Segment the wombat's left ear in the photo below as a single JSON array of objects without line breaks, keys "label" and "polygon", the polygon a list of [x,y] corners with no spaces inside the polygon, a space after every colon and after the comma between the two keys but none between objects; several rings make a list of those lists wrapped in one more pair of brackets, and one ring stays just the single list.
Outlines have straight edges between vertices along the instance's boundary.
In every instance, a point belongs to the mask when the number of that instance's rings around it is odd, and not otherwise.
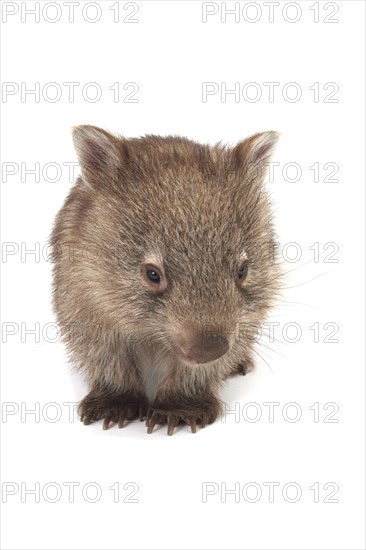
[{"label": "wombat's left ear", "polygon": [[98,185],[101,181],[114,179],[113,175],[118,175],[118,168],[120,164],[122,144],[120,139],[106,131],[98,127],[87,125],[76,126],[72,129],[73,139],[81,170],[83,181],[91,186]]},{"label": "wombat's left ear", "polygon": [[236,145],[232,151],[232,157],[236,165],[239,170],[244,170],[245,174],[253,174],[258,177],[264,176],[269,162],[279,138],[280,134],[274,131],[267,131],[269,132],[258,133],[249,137]]}]

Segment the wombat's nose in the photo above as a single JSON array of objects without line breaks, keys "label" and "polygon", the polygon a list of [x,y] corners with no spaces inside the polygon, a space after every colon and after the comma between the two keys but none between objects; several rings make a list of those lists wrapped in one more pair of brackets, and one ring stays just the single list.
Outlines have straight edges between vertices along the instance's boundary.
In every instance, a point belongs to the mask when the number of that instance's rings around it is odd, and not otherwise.
[{"label": "wombat's nose", "polygon": [[227,338],[222,335],[209,334],[207,335],[203,335],[197,339],[189,349],[188,355],[198,363],[207,363],[215,360],[221,357],[228,351],[230,346]]}]

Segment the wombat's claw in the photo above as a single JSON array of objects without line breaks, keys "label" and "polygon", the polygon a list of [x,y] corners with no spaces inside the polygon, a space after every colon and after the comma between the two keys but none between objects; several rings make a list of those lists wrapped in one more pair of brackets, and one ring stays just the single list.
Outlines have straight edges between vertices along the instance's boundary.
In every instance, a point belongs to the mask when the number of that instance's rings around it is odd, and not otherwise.
[{"label": "wombat's claw", "polygon": [[118,428],[120,429],[124,427],[124,423],[128,415],[124,413],[122,413],[119,418],[118,423]]},{"label": "wombat's claw", "polygon": [[175,427],[180,423],[184,423],[191,427],[191,433],[196,433],[198,424],[202,429],[214,421],[216,417],[216,414],[214,415],[198,410],[191,413],[165,410],[163,409],[155,410],[151,408],[147,411],[146,419],[147,433],[151,434],[157,424],[167,424],[167,435],[173,435]]},{"label": "wombat's claw", "polygon": [[146,415],[146,414],[143,407],[140,406],[139,409],[139,416],[138,418],[141,423],[144,419]]},{"label": "wombat's claw", "polygon": [[[93,423],[99,415],[94,412],[88,411],[84,411],[80,413],[80,417],[81,423],[82,421],[84,425],[89,425]],[[101,418],[100,415],[99,418]]]},{"label": "wombat's claw", "polygon": [[111,421],[111,417],[110,416],[106,416],[108,417],[104,417],[106,418],[104,419],[102,428],[103,430],[107,430],[109,427]]},{"label": "wombat's claw", "polygon": [[249,359],[244,362],[246,363],[241,363],[239,364],[239,368],[241,368],[241,374],[244,375],[245,375],[250,372],[254,369],[254,364],[252,360],[250,359]]},{"label": "wombat's claw", "polygon": [[167,423],[167,433],[169,436],[174,434],[174,428],[178,425],[179,421],[179,417],[174,414],[169,414],[166,416],[150,409],[147,414],[146,423],[147,429],[147,433],[150,434],[153,432],[154,428],[157,424]]},{"label": "wombat's claw", "polygon": [[119,428],[123,428],[126,421],[131,421],[137,419],[143,420],[146,414],[147,406],[143,397],[139,397],[126,395],[111,395],[107,393],[96,392],[92,392],[79,404],[79,410],[80,418],[84,425],[88,425],[96,421],[103,419],[102,430],[108,430],[111,423],[117,424]]},{"label": "wombat's claw", "polygon": [[169,415],[168,418],[167,435],[173,435],[175,426],[179,423],[179,418],[175,415]]},{"label": "wombat's claw", "polygon": [[147,425],[147,433],[150,434],[152,433],[155,426],[158,422],[159,418],[159,416],[157,412],[152,412],[151,416],[147,417],[146,423]]},{"label": "wombat's claw", "polygon": [[208,422],[208,418],[206,413],[203,413],[202,415],[201,424],[201,428],[205,428],[206,427]]},{"label": "wombat's claw", "polygon": [[81,421],[82,421],[84,425],[90,425],[93,421],[93,420],[87,417],[85,416],[87,415],[83,415],[82,417],[81,415]]},{"label": "wombat's claw", "polygon": [[237,365],[237,369],[236,374],[240,374],[245,376],[250,368],[248,370],[248,366],[245,364],[241,363]]}]

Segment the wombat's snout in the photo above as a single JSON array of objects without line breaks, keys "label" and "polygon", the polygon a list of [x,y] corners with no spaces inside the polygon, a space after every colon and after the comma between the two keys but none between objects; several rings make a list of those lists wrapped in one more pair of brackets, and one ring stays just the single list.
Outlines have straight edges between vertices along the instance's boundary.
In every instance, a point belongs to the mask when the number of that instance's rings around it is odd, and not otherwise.
[{"label": "wombat's snout", "polygon": [[202,334],[196,335],[184,341],[177,339],[178,355],[183,362],[190,365],[203,364],[215,361],[227,353],[231,346],[229,339],[224,334],[213,334]]}]

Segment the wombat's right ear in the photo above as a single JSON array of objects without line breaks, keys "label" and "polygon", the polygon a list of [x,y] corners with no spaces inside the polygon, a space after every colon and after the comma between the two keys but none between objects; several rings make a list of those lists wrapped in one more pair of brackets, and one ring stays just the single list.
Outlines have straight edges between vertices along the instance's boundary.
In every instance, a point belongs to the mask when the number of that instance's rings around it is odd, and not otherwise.
[{"label": "wombat's right ear", "polygon": [[278,132],[272,131],[267,131],[269,132],[258,133],[247,138],[236,145],[232,152],[235,164],[244,174],[248,176],[254,181],[262,180],[267,169],[270,160],[280,135]]},{"label": "wombat's right ear", "polygon": [[75,126],[72,130],[74,144],[81,170],[83,181],[91,186],[98,184],[101,181],[112,178],[115,173],[116,176],[121,160],[121,140],[106,131],[96,127],[88,125]]}]

